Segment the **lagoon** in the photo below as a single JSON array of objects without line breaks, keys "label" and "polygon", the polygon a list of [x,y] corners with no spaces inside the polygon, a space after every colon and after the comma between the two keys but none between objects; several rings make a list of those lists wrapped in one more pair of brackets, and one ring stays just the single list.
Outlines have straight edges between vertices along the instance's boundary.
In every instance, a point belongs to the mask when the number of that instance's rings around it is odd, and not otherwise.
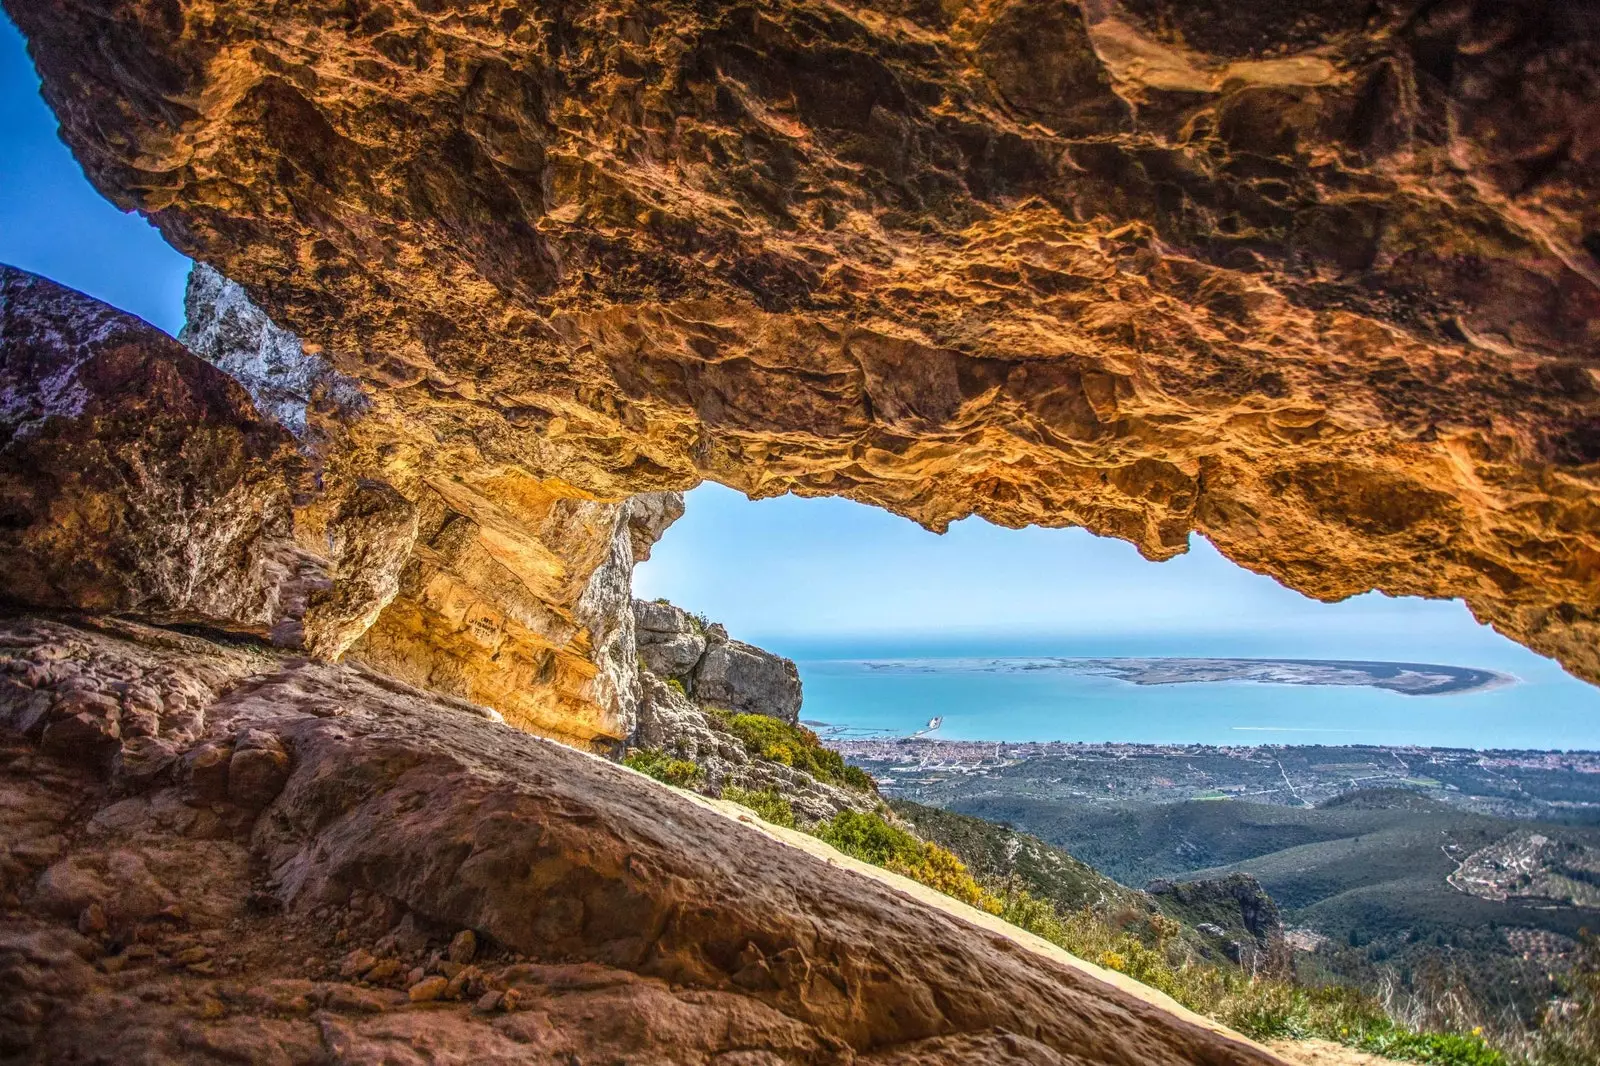
[{"label": "lagoon", "polygon": [[932,738],[976,740],[1242,744],[1366,744],[1477,748],[1600,750],[1600,691],[1566,674],[1557,664],[1510,644],[1472,649],[1472,655],[1407,656],[1403,660],[1489,670],[1514,677],[1516,682],[1438,695],[1415,695],[1362,685],[1285,684],[1227,680],[1168,684],[1137,684],[1110,674],[1073,670],[996,668],[995,659],[1025,661],[1041,655],[1152,657],[1198,654],[1272,658],[1271,642],[1192,642],[1165,647],[1158,641],[990,640],[966,643],[958,640],[788,642],[778,650],[797,658],[805,688],[802,717],[842,736],[905,735],[924,729],[932,718],[944,719]]}]

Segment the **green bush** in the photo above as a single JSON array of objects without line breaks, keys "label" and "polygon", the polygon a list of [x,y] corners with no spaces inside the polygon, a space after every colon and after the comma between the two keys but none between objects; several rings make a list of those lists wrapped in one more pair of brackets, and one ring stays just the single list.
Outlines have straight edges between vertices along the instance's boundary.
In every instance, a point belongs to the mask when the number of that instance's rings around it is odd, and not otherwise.
[{"label": "green bush", "polygon": [[704,782],[705,774],[703,769],[692,761],[674,757],[655,747],[629,750],[622,764],[665,783],[683,788],[694,789]]},{"label": "green bush", "polygon": [[749,790],[735,786],[728,786],[723,789],[721,798],[741,805],[751,810],[765,821],[782,827],[791,828],[796,827],[796,818],[791,804],[772,785],[760,791]]},{"label": "green bush", "polygon": [[823,746],[818,736],[809,729],[760,714],[734,713],[708,707],[708,712],[726,730],[740,740],[751,754],[801,770],[823,782],[876,793],[874,781],[865,771],[847,764],[839,753]]},{"label": "green bush", "polygon": [[845,854],[910,878],[962,901],[994,913],[999,913],[1001,903],[975,880],[962,862],[951,852],[937,845],[925,842],[902,829],[891,825],[878,815],[845,810],[813,830],[819,838]]},{"label": "green bush", "polygon": [[665,684],[680,696],[687,698],[687,692],[684,684],[679,678],[667,678]]}]

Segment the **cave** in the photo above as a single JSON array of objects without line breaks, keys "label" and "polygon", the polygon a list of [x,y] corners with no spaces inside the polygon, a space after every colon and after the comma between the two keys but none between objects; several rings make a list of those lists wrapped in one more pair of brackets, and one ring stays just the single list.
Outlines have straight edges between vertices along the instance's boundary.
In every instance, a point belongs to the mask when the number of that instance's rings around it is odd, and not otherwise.
[{"label": "cave", "polygon": [[[0,631],[12,837],[6,867],[8,996],[0,1052],[23,1061],[374,1061],[428,1047],[442,1061],[1273,1063],[1272,1053],[1136,984],[713,802],[655,787],[615,763],[641,729],[688,728],[679,688],[639,667],[642,645],[692,653],[694,686],[766,669],[734,638],[633,605],[630,576],[702,481],[752,496],[845,496],[940,531],[970,516],[1005,527],[1081,527],[1167,561],[1201,535],[1232,563],[1330,603],[1368,592],[1464,601],[1475,618],[1590,683],[1600,683],[1600,195],[1600,16],[1586,3],[1296,2],[1267,16],[1243,3],[638,3],[266,3],[261,0],[7,0],[68,145],[94,187],[197,263],[181,339],[26,270],[0,267],[0,556],[11,576]],[[165,966],[146,986],[121,976],[131,953]],[[509,977],[483,994],[480,946]]]}]

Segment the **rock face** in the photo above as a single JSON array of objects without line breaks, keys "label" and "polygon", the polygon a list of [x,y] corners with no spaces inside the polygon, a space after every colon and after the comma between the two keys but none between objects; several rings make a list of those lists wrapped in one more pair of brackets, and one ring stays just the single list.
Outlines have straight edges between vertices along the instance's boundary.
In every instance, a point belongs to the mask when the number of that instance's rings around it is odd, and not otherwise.
[{"label": "rock face", "polygon": [[15,605],[120,612],[268,633],[283,614],[290,524],[291,452],[289,435],[257,412],[243,389],[152,326],[79,294],[14,268],[0,266],[0,566],[6,575],[1,595]]},{"label": "rock face", "polygon": [[294,531],[302,549],[323,560],[327,578],[308,592],[299,639],[317,657],[334,661],[348,654],[413,684],[492,707],[520,728],[582,746],[611,749],[634,729],[639,696],[631,603],[631,570],[684,508],[677,493],[646,494],[621,503],[594,499],[557,480],[534,477],[516,468],[442,465],[418,443],[428,434],[381,393],[370,398],[252,303],[240,287],[201,264],[190,275],[184,339],[206,358],[236,376],[299,437],[306,462],[316,473],[317,489],[299,499]]},{"label": "rock face", "polygon": [[315,437],[314,408],[331,403],[343,421],[358,417],[368,405],[357,384],[334,371],[328,361],[305,351],[299,338],[274,324],[269,317],[253,304],[242,288],[202,262],[192,268],[185,294],[185,324],[177,339],[192,352],[219,368],[246,388],[259,409],[302,440]]},{"label": "rock face", "polygon": [[723,625],[706,622],[679,607],[663,601],[634,600],[632,606],[640,666],[661,678],[679,681],[686,695],[698,702],[738,713],[762,714],[791,723],[797,722],[803,694],[797,666],[790,660],[729,637]]},{"label": "rock face", "polygon": [[189,331],[212,362],[239,371],[268,405],[300,429],[299,455],[286,429],[260,414],[240,385],[150,326],[46,280],[0,266],[0,508],[0,556],[10,575],[4,596],[13,604],[136,615],[165,622],[193,622],[253,633],[332,661],[347,653],[435,691],[494,707],[522,728],[583,745],[612,748],[634,730],[639,697],[631,593],[632,566],[683,508],[680,495],[659,494],[621,503],[590,499],[563,485],[511,470],[447,480],[434,469],[381,464],[382,444],[407,431],[302,350],[229,284],[198,268],[191,285]]},{"label": "rock face", "polygon": [[1233,961],[1254,969],[1271,965],[1274,957],[1284,954],[1284,928],[1278,906],[1255,877],[1247,874],[1232,874],[1225,877],[1185,881],[1155,880],[1145,889],[1166,908],[1214,939],[1218,947]]},{"label": "rock face", "polygon": [[407,423],[412,460],[471,480],[514,466],[604,500],[713,478],[753,494],[844,494],[938,527],[972,512],[1003,524],[1080,524],[1167,559],[1198,530],[1235,561],[1321,599],[1367,591],[1464,598],[1478,616],[1592,681],[1600,678],[1599,368],[1600,310],[1600,18],[1593,5],[1552,0],[1388,0],[1375,4],[1187,4],[1168,1],[702,5],[629,1],[391,4],[358,17],[343,3],[194,0],[84,5],[5,0],[28,39],[65,136],[92,180],[119,205],[144,211],[176,245],[239,280],[278,323],[315,343]]},{"label": "rock face", "polygon": [[[976,924],[979,914],[935,905],[793,847],[629,771],[494,723],[480,709],[436,698],[353,666],[330,665],[113,622],[85,629],[16,617],[0,623],[0,803],[7,832],[0,868],[0,1051],[10,1062],[367,1063],[414,1061],[554,1064],[584,1062],[862,1064],[990,1064],[1271,1066],[1273,1058]],[[92,743],[47,738],[88,700],[119,730]]]}]

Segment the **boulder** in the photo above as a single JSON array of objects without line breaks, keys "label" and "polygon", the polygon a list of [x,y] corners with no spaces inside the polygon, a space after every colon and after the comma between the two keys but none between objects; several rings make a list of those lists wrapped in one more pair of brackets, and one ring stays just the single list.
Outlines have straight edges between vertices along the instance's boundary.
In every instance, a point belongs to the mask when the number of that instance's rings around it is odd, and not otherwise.
[{"label": "boulder", "polygon": [[703,625],[687,611],[665,602],[635,600],[632,605],[639,659],[644,668],[664,678],[679,680],[692,679],[707,646]]},{"label": "boulder", "polygon": [[108,795],[106,769],[56,759],[15,734],[0,731],[0,801],[9,829],[0,929],[0,1049],[22,1062],[412,1061],[421,1047],[436,1060],[485,1063],[592,1062],[829,1064],[1055,1062],[1077,1066],[1276,1066],[1267,1053],[1044,945],[927,889],[792,845],[699,800],[357,668],[167,634],[131,624],[104,633],[50,622],[0,618],[0,672],[58,654],[84,664],[71,690],[47,678],[40,692],[112,691],[118,677],[135,672],[160,679],[164,692],[193,692],[206,732],[182,743],[216,756],[294,752],[280,792],[265,811],[229,799],[238,782],[196,807],[181,782],[153,780],[131,795]]},{"label": "boulder", "polygon": [[753,645],[730,639],[723,625],[709,622],[666,601],[633,601],[635,635],[641,667],[659,677],[675,681],[698,703],[734,712],[762,714],[792,723],[797,722],[802,699],[801,683],[795,663]]},{"label": "boulder", "polygon": [[701,702],[742,713],[764,714],[791,723],[797,722],[802,700],[801,683],[796,665],[792,661],[757,647],[735,640],[710,640],[695,675],[694,696]]},{"label": "boulder", "polygon": [[22,271],[0,265],[0,564],[8,576],[0,595],[12,604],[100,612],[125,612],[266,634],[281,614],[282,571],[276,566],[277,552],[290,534],[291,437],[259,413],[241,387],[152,326],[83,295]]}]

